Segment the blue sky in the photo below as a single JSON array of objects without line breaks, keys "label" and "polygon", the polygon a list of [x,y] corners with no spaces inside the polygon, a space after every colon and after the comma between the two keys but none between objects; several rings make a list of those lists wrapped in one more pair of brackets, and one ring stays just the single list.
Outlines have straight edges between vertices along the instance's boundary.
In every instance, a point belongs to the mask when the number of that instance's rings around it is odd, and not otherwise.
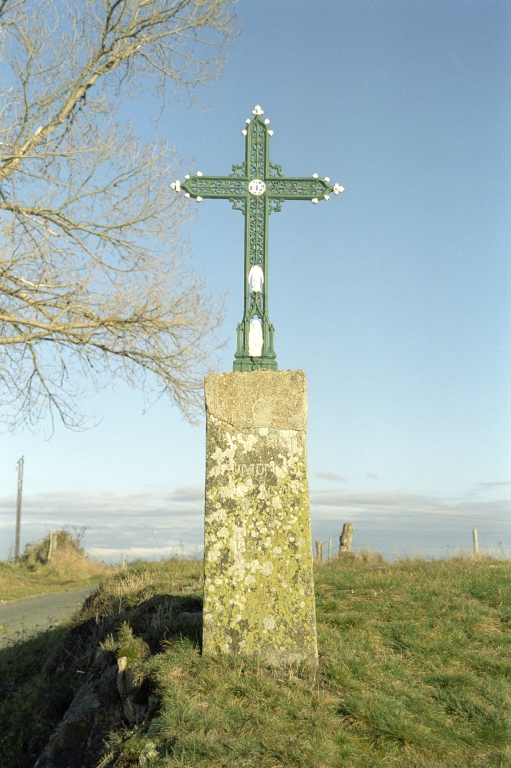
[{"label": "blue sky", "polygon": [[[183,160],[183,170],[225,175],[244,158],[242,129],[255,104],[261,104],[274,132],[270,156],[289,175],[319,174],[345,186],[344,194],[319,205],[289,201],[269,221],[270,309],[279,368],[306,370],[309,394],[308,446],[313,537],[324,540],[339,533],[345,521],[355,522],[354,544],[375,546],[391,557],[393,549],[442,555],[446,547],[471,546],[471,529],[477,527],[481,545],[511,549],[511,226],[510,222],[511,4],[493,0],[292,0],[239,0],[237,10],[243,29],[231,50],[222,78],[199,91],[202,112],[182,102],[169,104],[158,131],[172,140]],[[144,416],[142,396],[117,382],[115,389],[101,392],[87,403],[100,422],[95,428],[79,434],[57,426],[53,437],[25,432],[1,436],[0,497],[0,558],[6,557],[13,542],[17,459],[25,455],[22,544],[64,525],[88,526],[84,544],[97,556],[159,557],[180,546],[183,552],[201,553],[205,426],[191,427],[163,400]],[[214,291],[228,296],[224,332],[228,341],[220,370],[232,370],[236,325],[242,317],[243,219],[226,201],[203,201],[189,230],[192,263]],[[133,126],[145,140],[153,137],[156,106],[148,94],[131,103]]]}]

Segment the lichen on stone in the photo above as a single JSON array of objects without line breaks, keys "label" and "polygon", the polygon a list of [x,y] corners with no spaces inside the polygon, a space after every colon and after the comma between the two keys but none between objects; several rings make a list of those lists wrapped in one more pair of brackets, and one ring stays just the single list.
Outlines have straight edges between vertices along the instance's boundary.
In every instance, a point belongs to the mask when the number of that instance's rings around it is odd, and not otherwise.
[{"label": "lichen on stone", "polygon": [[[303,372],[258,372],[251,374],[231,374],[217,375],[206,378],[207,432],[205,548],[205,581],[203,649],[206,654],[233,652],[259,656],[271,664],[280,665],[299,660],[316,663],[317,655],[305,434],[306,416],[305,378]],[[258,425],[256,413],[251,421],[219,418],[215,413],[225,416],[223,405],[215,407],[219,398],[232,399],[234,414],[242,412],[239,400],[248,395],[252,395],[248,402],[264,402],[268,405],[257,409],[267,423]],[[208,399],[208,379],[214,379],[213,396]],[[293,391],[285,398],[286,385]],[[297,397],[297,381],[303,397]],[[290,402],[295,411],[286,414]],[[289,430],[290,425],[304,428]],[[274,427],[268,413],[273,413]]]}]

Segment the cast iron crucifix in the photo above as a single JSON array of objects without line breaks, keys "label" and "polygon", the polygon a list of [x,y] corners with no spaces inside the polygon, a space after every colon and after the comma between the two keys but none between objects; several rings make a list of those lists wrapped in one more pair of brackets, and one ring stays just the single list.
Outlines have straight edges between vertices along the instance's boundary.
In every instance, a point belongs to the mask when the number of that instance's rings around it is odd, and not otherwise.
[{"label": "cast iron crucifix", "polygon": [[269,162],[269,141],[274,132],[268,128],[270,120],[261,118],[264,113],[260,106],[256,106],[252,112],[254,118],[246,120],[246,127],[242,132],[246,139],[245,163],[233,166],[230,176],[206,176],[199,172],[193,176],[186,176],[184,182],[176,181],[170,186],[178,192],[183,189],[186,197],[195,199],[199,202],[205,198],[228,199],[235,210],[241,210],[245,217],[244,317],[237,327],[237,348],[233,365],[233,371],[252,371],[260,368],[278,370],[274,346],[274,328],[269,319],[268,302],[268,218],[271,213],[280,211],[283,200],[308,200],[316,204],[322,199],[328,200],[331,192],[337,195],[345,190],[337,184],[330,186],[330,178],[320,179],[316,173],[311,177],[285,177],[280,166]]}]

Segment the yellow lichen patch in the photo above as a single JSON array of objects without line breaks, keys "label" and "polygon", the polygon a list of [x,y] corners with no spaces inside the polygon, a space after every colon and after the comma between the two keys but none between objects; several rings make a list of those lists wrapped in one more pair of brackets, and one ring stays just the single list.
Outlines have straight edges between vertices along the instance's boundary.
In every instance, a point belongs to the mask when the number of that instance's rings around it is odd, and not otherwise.
[{"label": "yellow lichen patch", "polygon": [[[217,418],[207,409],[204,626],[203,649],[206,654],[238,652],[247,655],[258,655],[269,664],[282,665],[297,661],[317,662],[317,654],[305,435],[305,430],[258,427],[249,432],[240,430],[239,426]],[[271,404],[274,411],[279,408],[279,425],[285,424],[286,400]],[[277,372],[285,376],[293,372]],[[279,396],[283,388],[280,380]]]}]

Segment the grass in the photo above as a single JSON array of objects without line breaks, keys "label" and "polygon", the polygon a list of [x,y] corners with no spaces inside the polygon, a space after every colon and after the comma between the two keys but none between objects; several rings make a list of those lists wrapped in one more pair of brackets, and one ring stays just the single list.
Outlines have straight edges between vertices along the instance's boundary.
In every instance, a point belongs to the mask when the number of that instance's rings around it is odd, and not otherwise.
[{"label": "grass", "polygon": [[23,554],[17,563],[0,562],[0,603],[33,596],[76,589],[99,583],[112,570],[103,564],[89,559],[81,546],[81,535],[75,536],[64,530],[53,534],[57,547],[53,558],[48,562],[47,557],[49,549],[49,535],[38,542],[27,545]]},{"label": "grass", "polygon": [[194,768],[264,768],[277,765],[301,768],[368,768],[386,766],[401,768],[507,768],[511,765],[511,562],[487,558],[428,561],[417,559],[389,563],[367,556],[315,566],[315,576],[320,659],[317,670],[299,666],[279,671],[266,669],[253,660],[232,656],[204,658],[200,655],[198,626],[190,619],[201,604],[201,563],[181,561],[135,566],[109,577],[68,628],[54,630],[0,653],[0,756],[4,768],[27,768],[31,766],[91,664],[100,644],[112,654],[128,656],[131,668],[159,696],[159,711],[147,724],[115,732],[97,762],[105,768],[188,766]]}]

